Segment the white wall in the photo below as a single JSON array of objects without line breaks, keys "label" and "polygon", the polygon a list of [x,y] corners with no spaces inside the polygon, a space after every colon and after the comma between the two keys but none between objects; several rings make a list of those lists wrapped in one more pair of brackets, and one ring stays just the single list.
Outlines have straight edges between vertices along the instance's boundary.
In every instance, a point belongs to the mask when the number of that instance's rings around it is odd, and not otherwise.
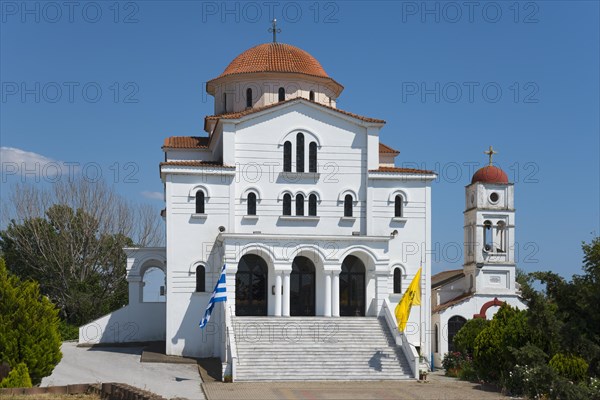
[{"label": "white wall", "polygon": [[118,343],[157,341],[164,340],[165,336],[165,303],[139,303],[126,306],[89,323],[79,328],[79,344]]},{"label": "white wall", "polygon": [[[245,78],[239,76],[222,78],[220,84],[215,87],[214,102],[214,113],[219,114],[246,110],[246,92],[248,88],[252,89],[252,107],[257,108],[278,102],[278,92],[280,87],[285,88],[286,100],[299,97],[309,99],[310,90],[315,92],[315,101],[331,107],[336,107],[336,93],[330,82],[324,79],[297,74],[282,74],[271,73],[267,74],[246,74]],[[227,93],[227,109],[224,108],[224,93]]]}]

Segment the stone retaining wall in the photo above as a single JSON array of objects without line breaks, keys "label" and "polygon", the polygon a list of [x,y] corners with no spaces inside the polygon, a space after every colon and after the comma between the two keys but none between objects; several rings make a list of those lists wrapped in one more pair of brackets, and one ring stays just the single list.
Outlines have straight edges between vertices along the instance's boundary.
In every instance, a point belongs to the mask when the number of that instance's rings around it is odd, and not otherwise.
[{"label": "stone retaining wall", "polygon": [[94,393],[100,395],[101,400],[167,400],[163,397],[152,393],[123,383],[102,383],[101,385],[93,384],[78,384],[62,386],[39,387],[27,388],[10,388],[0,389],[0,396],[20,395],[59,394],[75,394]]}]

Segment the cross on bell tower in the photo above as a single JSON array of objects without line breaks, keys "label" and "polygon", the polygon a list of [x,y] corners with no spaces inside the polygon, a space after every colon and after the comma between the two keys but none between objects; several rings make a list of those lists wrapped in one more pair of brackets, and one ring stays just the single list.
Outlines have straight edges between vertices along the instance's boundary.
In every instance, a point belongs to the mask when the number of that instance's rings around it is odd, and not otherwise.
[{"label": "cross on bell tower", "polygon": [[493,163],[492,160],[493,155],[499,153],[495,151],[494,151],[493,147],[490,145],[488,150],[483,153],[489,156],[489,163],[490,167]]},{"label": "cross on bell tower", "polygon": [[277,20],[275,19],[273,19],[272,23],[272,27],[267,30],[273,34],[273,43],[275,43],[277,42],[276,38],[276,34],[279,33],[281,33],[281,29],[279,28],[277,28]]}]

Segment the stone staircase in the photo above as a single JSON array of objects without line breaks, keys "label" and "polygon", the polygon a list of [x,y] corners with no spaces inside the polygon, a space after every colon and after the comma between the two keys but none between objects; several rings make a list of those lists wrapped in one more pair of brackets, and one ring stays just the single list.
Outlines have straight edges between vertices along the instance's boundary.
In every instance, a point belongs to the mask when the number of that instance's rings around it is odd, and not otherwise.
[{"label": "stone staircase", "polygon": [[238,356],[236,379],[242,381],[267,380],[396,380],[413,378],[410,367],[400,347],[397,347],[384,319],[373,317],[341,317],[337,318],[315,317],[232,317],[234,327]]}]

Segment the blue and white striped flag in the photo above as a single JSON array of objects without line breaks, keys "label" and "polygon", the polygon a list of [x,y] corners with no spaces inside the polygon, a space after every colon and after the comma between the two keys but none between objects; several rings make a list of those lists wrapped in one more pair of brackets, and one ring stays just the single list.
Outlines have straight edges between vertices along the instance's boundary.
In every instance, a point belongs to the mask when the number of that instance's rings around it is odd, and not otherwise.
[{"label": "blue and white striped flag", "polygon": [[217,283],[209,301],[203,318],[202,319],[199,324],[200,328],[204,328],[207,324],[210,319],[215,303],[220,302],[225,302],[227,299],[226,289],[226,285],[225,264],[224,264],[221,271],[220,277]]}]

